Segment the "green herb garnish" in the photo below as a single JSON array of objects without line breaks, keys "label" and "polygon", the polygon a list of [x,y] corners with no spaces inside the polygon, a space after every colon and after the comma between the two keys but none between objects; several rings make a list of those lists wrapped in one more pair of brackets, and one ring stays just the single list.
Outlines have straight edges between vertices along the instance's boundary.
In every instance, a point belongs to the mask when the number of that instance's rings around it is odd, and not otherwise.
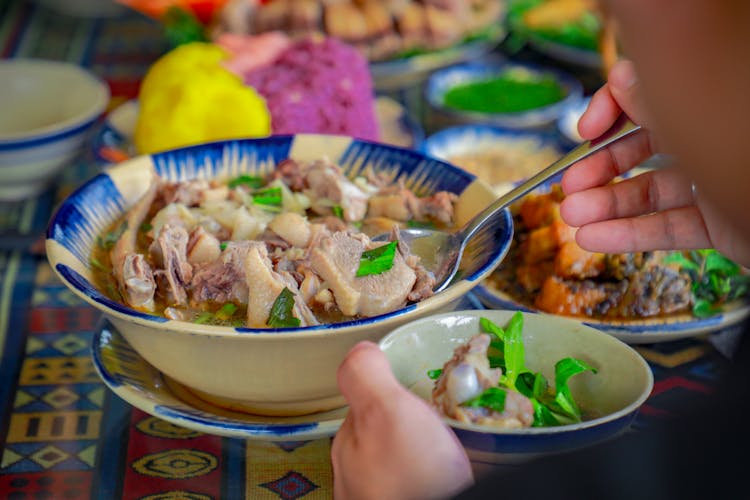
[{"label": "green herb garnish", "polygon": [[166,39],[171,47],[175,47],[193,42],[204,42],[206,39],[203,26],[192,12],[176,6],[172,6],[167,9],[162,20],[164,26]]},{"label": "green herb garnish", "polygon": [[203,312],[197,316],[193,321],[193,323],[198,324],[205,324],[211,322],[214,318],[214,314],[210,312]]},{"label": "green herb garnish", "polygon": [[[462,406],[473,407],[482,407],[499,412],[504,411],[505,400],[508,390],[515,390],[531,400],[534,410],[533,426],[554,426],[582,421],[581,412],[571,393],[568,383],[573,376],[588,371],[597,374],[597,370],[584,361],[573,358],[564,358],[555,364],[555,387],[551,387],[545,377],[540,373],[530,371],[525,365],[525,351],[522,339],[523,317],[522,312],[516,312],[504,329],[486,318],[480,318],[480,326],[483,332],[492,335],[488,356],[491,367],[503,367],[503,373],[498,382],[498,387],[490,387],[477,396],[463,403]],[[433,379],[441,374],[443,370],[430,370],[427,375]]]},{"label": "green herb garnish", "polygon": [[141,223],[140,230],[142,232],[147,232],[154,228],[153,227],[150,223],[143,223],[142,225]]},{"label": "green herb garnish", "polygon": [[380,274],[391,269],[394,261],[396,248],[398,244],[397,240],[376,248],[363,252],[360,261],[359,267],[356,273],[357,278],[370,275]]},{"label": "green herb garnish", "polygon": [[344,220],[344,211],[342,207],[338,205],[333,205],[332,208],[333,214],[337,217],[342,220]]},{"label": "green herb garnish", "polygon": [[427,221],[407,220],[406,224],[408,228],[423,229],[435,229],[436,226],[433,222]]},{"label": "green herb garnish", "polygon": [[229,320],[234,314],[237,310],[239,308],[234,304],[230,302],[223,305],[215,314],[217,319],[223,321]]},{"label": "green herb garnish", "polygon": [[244,175],[239,176],[228,182],[228,187],[233,189],[239,186],[247,186],[253,189],[261,188],[264,184],[264,179],[260,177]]},{"label": "green herb garnish", "polygon": [[281,188],[277,187],[260,190],[252,194],[253,203],[261,205],[272,206],[282,206],[282,193]]},{"label": "green herb garnish", "polygon": [[714,315],[722,311],[724,304],[745,296],[750,288],[750,276],[743,273],[740,266],[713,249],[705,249],[686,252],[679,251],[671,253],[664,258],[664,262],[677,264],[681,270],[690,276],[692,283],[693,305],[692,313],[697,317],[702,318]]},{"label": "green herb garnish", "polygon": [[295,304],[294,295],[286,286],[275,300],[272,306],[267,325],[274,328],[279,328],[296,327],[300,326],[301,320],[293,316],[293,309]]},{"label": "green herb garnish", "polygon": [[98,244],[102,249],[107,250],[111,249],[117,242],[122,235],[128,228],[128,223],[125,219],[118,228],[113,231],[107,233],[102,237],[98,237],[97,240]]},{"label": "green herb garnish", "polygon": [[430,379],[434,380],[438,379],[441,375],[443,371],[442,369],[435,369],[433,370],[428,370],[427,375]]},{"label": "green herb garnish", "polygon": [[219,246],[220,246],[220,250],[225,250],[227,248],[228,242],[221,242]]}]

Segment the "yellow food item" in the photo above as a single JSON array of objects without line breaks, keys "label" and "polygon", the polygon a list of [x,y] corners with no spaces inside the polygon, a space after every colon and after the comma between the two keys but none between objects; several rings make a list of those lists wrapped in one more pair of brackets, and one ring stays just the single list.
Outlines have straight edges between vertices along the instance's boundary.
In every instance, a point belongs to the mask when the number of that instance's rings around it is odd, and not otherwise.
[{"label": "yellow food item", "polygon": [[134,138],[134,142],[138,152],[144,154],[216,140],[250,137],[269,136],[271,129],[271,118],[265,100],[251,87],[245,85],[239,77],[225,68],[220,64],[230,56],[225,50],[215,44],[196,42],[180,46],[163,56],[152,65],[142,83],[139,98],[139,113]]},{"label": "yellow food item", "polygon": [[558,28],[569,23],[574,22],[587,12],[593,11],[596,7],[596,2],[592,0],[550,0],[540,4],[524,13],[523,18],[524,24],[529,28],[533,29]]}]

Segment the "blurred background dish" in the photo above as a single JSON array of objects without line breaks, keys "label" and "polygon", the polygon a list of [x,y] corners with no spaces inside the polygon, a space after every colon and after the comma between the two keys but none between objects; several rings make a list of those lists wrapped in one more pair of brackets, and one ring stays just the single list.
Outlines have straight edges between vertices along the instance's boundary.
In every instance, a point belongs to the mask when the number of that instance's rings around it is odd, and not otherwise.
[{"label": "blurred background dish", "polygon": [[602,66],[603,35],[605,24],[595,2],[591,0],[511,0],[508,7],[507,24],[513,35],[528,42],[533,49],[554,59],[580,66],[591,68],[598,68]]},{"label": "blurred background dish", "polygon": [[82,151],[93,126],[108,105],[110,95],[108,86],[89,72],[73,64],[37,59],[0,60],[0,79],[3,89],[0,95],[0,200],[19,200],[39,193],[49,185],[66,165]]},{"label": "blurred background dish", "polygon": [[[136,99],[124,103],[109,112],[103,124],[97,131],[92,141],[92,146],[94,157],[102,166],[126,160],[138,154],[133,139],[137,121],[139,108]],[[381,141],[389,145],[411,149],[419,149],[424,139],[424,132],[420,125],[408,113],[404,107],[392,98],[385,96],[377,96],[375,100],[375,113],[381,136]]]},{"label": "blurred background dish", "polygon": [[[640,355],[622,342],[573,320],[549,315],[524,313],[523,318],[523,341],[526,363],[530,370],[541,372],[548,381],[555,381],[555,365],[560,359],[571,357],[583,360],[599,371],[595,374],[585,372],[570,381],[571,392],[583,411],[595,417],[578,423],[548,427],[509,428],[462,422],[445,416],[444,421],[453,429],[473,462],[497,464],[512,464],[549,454],[575,450],[614,438],[628,429],[651,392],[654,380],[650,368]],[[470,310],[436,315],[420,319],[399,327],[381,340],[379,345],[389,360],[396,377],[402,385],[427,401],[431,401],[434,382],[428,375],[429,371],[440,369],[453,355],[455,349],[480,332],[480,318],[486,318],[504,329],[514,312],[506,310]]]},{"label": "blurred background dish", "polygon": [[574,77],[558,70],[525,63],[497,60],[486,61],[457,65],[437,71],[430,76],[426,84],[425,97],[428,104],[428,115],[432,125],[437,128],[461,124],[487,124],[519,129],[544,128],[554,123],[567,107],[578,102],[582,96],[582,86]]},{"label": "blurred background dish", "polygon": [[463,125],[447,128],[429,136],[421,148],[428,155],[449,162],[472,173],[492,186],[497,194],[505,193],[514,184],[534,174],[558,159],[565,151],[554,133],[529,130],[513,130],[487,125]]}]

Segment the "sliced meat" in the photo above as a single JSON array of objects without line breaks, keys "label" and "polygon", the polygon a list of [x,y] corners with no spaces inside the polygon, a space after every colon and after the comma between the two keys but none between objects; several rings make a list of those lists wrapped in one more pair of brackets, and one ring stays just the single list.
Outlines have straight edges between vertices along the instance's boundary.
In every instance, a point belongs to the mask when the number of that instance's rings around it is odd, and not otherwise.
[{"label": "sliced meat", "polygon": [[488,388],[499,386],[499,379],[502,374],[501,370],[490,368],[487,352],[492,338],[486,334],[478,334],[462,345],[455,349],[453,357],[444,365],[442,373],[435,385],[432,395],[432,402],[439,412],[458,421],[507,428],[529,427],[533,422],[534,411],[531,401],[523,395],[514,391],[506,390],[505,410],[499,412],[485,408],[477,408],[460,406],[465,402],[479,395]]},{"label": "sliced meat", "polygon": [[142,254],[131,253],[126,256],[124,262],[121,275],[122,281],[121,291],[124,298],[129,305],[133,307],[150,311],[154,311],[154,296],[156,289],[156,285],[152,269]]},{"label": "sliced meat", "polygon": [[229,242],[218,259],[208,265],[197,270],[192,281],[192,302],[200,303],[210,301],[221,303],[232,302],[243,304],[247,304],[248,290],[244,267],[246,258],[251,242]]},{"label": "sliced meat", "polygon": [[[139,229],[148,215],[151,205],[156,197],[158,185],[156,177],[154,176],[147,190],[130,210],[124,223],[126,228],[122,233],[110,252],[110,258],[115,279],[124,299],[128,301],[130,296],[125,280],[125,264],[127,258],[133,259],[136,253],[136,243]],[[131,261],[127,272],[131,276],[139,273],[133,267],[135,263]],[[139,307],[135,304],[128,302],[131,306]],[[135,297],[140,298],[140,294],[136,293]]]},{"label": "sliced meat", "polygon": [[304,192],[311,199],[311,209],[321,215],[328,215],[333,214],[333,206],[337,205],[342,208],[344,220],[351,222],[361,220],[366,216],[369,196],[357,186],[346,178],[338,165],[325,161],[315,161],[305,171],[306,184],[310,187]]},{"label": "sliced meat", "polygon": [[333,293],[337,304],[343,314],[349,316],[373,316],[391,311],[404,305],[416,281],[416,274],[412,268],[408,266],[399,251],[395,253],[392,269],[379,274],[356,277],[362,252],[381,245],[374,244],[363,234],[349,234],[345,232],[337,232],[321,241],[319,246],[311,251],[310,261],[311,269],[324,280]]},{"label": "sliced meat", "polygon": [[410,190],[404,187],[402,182],[396,185],[384,188],[369,199],[368,217],[384,217],[400,221],[416,220],[421,221],[434,221],[442,224],[451,225],[454,219],[454,206],[457,199],[457,195],[445,191],[441,191],[427,197],[419,198]]},{"label": "sliced meat", "polygon": [[305,248],[308,244],[311,236],[311,232],[309,223],[303,216],[290,212],[277,215],[268,223],[268,228],[293,246],[301,248]]},{"label": "sliced meat", "polygon": [[252,328],[268,328],[268,321],[273,304],[284,288],[288,288],[295,296],[295,305],[293,311],[294,316],[300,320],[300,326],[306,326],[318,324],[313,313],[305,303],[300,294],[295,281],[273,270],[265,245],[251,242],[245,259],[244,266],[248,289],[247,308],[247,325]]},{"label": "sliced meat", "polygon": [[193,269],[187,258],[187,248],[189,236],[184,227],[164,225],[161,230],[156,240],[159,246],[163,260],[164,267],[163,272],[169,287],[165,292],[168,302],[172,305],[183,306],[187,304],[187,292],[186,288],[190,283],[193,273]]},{"label": "sliced meat", "polygon": [[220,242],[215,236],[209,233],[201,226],[198,226],[191,232],[187,247],[187,258],[189,263],[194,266],[204,265],[214,261],[219,257],[221,253]]}]

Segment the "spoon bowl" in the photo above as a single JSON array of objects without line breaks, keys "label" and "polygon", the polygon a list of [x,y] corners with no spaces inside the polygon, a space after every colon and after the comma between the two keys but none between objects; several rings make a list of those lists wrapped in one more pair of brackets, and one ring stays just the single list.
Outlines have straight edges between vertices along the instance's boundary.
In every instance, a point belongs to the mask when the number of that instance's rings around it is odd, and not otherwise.
[{"label": "spoon bowl", "polygon": [[[496,222],[498,215],[516,201],[575,163],[608,146],[640,130],[641,127],[631,122],[625,115],[621,115],[609,130],[597,139],[584,142],[542,170],[500,197],[486,208],[477,214],[458,230],[451,232],[421,228],[409,228],[400,230],[399,241],[407,245],[414,254],[420,257],[425,268],[433,272],[436,280],[434,292],[437,293],[447,288],[457,274],[468,241],[485,225]],[[388,241],[390,234],[380,234],[373,241]]]}]

